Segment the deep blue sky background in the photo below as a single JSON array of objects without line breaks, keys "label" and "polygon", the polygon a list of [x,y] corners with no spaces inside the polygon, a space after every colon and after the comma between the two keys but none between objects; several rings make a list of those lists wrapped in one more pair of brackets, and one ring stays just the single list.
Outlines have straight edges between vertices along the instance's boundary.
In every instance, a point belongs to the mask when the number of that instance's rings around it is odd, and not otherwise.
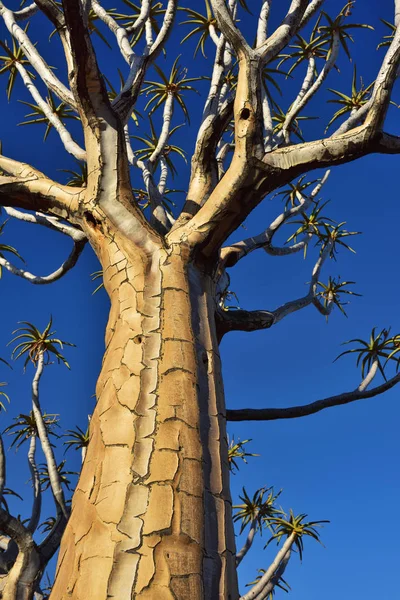
[{"label": "deep blue sky background", "polygon": [[[310,519],[331,519],[321,534],[325,548],[307,540],[303,565],[295,555],[286,573],[293,600],[348,599],[396,598],[399,524],[396,518],[399,501],[399,391],[396,387],[384,396],[320,413],[300,420],[229,425],[229,434],[242,439],[253,438],[248,450],[260,454],[232,478],[232,491],[235,502],[243,484],[250,494],[263,485],[283,489],[282,507],[309,514]],[[270,330],[250,334],[232,333],[221,344],[228,407],[291,406],[356,388],[361,376],[350,356],[332,364],[344,341],[356,337],[366,338],[372,328],[392,327],[393,334],[399,332],[398,225],[400,214],[397,179],[400,156],[372,156],[334,169],[322,195],[330,203],[324,212],[338,221],[346,220],[349,229],[364,232],[351,240],[357,254],[341,251],[337,260],[324,266],[323,281],[329,274],[357,282],[356,291],[363,294],[347,307],[348,320],[335,310],[328,322],[311,307],[289,317]],[[10,349],[5,347],[18,320],[29,320],[43,329],[52,313],[58,336],[77,344],[77,348],[66,351],[72,370],[54,365],[45,370],[40,397],[45,411],[60,414],[62,428],[86,427],[87,417],[93,410],[95,381],[101,365],[108,301],[104,290],[91,297],[96,285],[88,276],[99,267],[93,252],[87,247],[76,268],[63,279],[47,287],[36,287],[6,273],[1,280],[0,356],[8,358]],[[240,307],[270,309],[304,294],[316,255],[273,258],[260,251],[244,259],[231,273],[231,288],[238,294]],[[4,91],[0,93],[0,106],[3,117],[0,132],[5,155],[29,162],[62,182],[67,178],[60,170],[74,167],[75,161],[65,153],[54,131],[43,144],[44,126],[16,127],[28,111],[16,99],[30,100],[18,81],[9,105]],[[30,270],[43,275],[56,268],[69,252],[70,240],[41,228],[10,221],[0,242],[14,245],[25,258]],[[375,49],[386,29],[378,19],[393,20],[392,0],[358,0],[351,21],[374,24],[376,31],[355,30],[352,49],[357,71],[367,85],[374,79],[385,51]],[[326,88],[350,92],[353,66],[342,53],[339,72],[333,72],[322,92],[304,112],[321,119],[304,124],[305,139],[319,138],[336,107],[325,102],[332,97]],[[0,380],[8,381],[11,406],[0,415],[4,428],[17,413],[30,411],[31,366],[23,376],[21,363],[15,363],[13,372],[0,365]],[[182,25],[169,42],[167,58],[160,57],[158,64],[167,70],[180,52],[182,66],[189,67],[189,76],[210,73],[213,47],[207,44],[209,60],[192,59],[194,44],[178,45],[188,28]],[[28,515],[31,497],[24,450],[9,453],[7,485],[24,495],[25,502],[11,500],[13,514]],[[231,238],[236,240],[261,232],[283,208],[279,198],[267,198]],[[29,31],[51,64],[58,66],[57,75],[65,80],[62,58],[55,38],[48,44],[51,28],[36,16]],[[181,129],[174,140],[191,153],[206,93],[206,82],[198,85],[201,95],[187,95],[192,125]],[[255,578],[257,568],[267,568],[276,547],[263,551],[267,532],[239,568],[242,585]],[[126,65],[101,42],[97,43],[101,67],[117,86],[116,62],[126,75]],[[280,78],[284,95],[276,100],[286,109],[290,105],[305,69],[301,67],[294,81]],[[189,168],[178,158],[179,175],[172,187],[186,189]],[[400,134],[398,108],[392,107],[385,129]],[[251,40],[255,22],[241,12],[241,24]],[[326,0],[326,10],[334,17],[343,4],[340,0]],[[79,468],[79,454],[71,451],[67,457],[71,471]],[[277,2],[272,22],[277,23],[288,2]],[[51,497],[45,502],[43,518],[52,512]],[[185,5],[202,10],[202,3],[188,0]],[[141,185],[138,172],[132,174],[134,188]],[[177,108],[174,123],[183,123],[183,115]],[[288,225],[280,237],[283,242],[291,230]],[[249,2],[255,13],[261,2]],[[141,123],[141,132],[148,129],[146,118]],[[393,99],[400,103],[400,95],[395,92]],[[72,128],[79,140],[79,127]],[[156,77],[153,69],[148,79]]]}]

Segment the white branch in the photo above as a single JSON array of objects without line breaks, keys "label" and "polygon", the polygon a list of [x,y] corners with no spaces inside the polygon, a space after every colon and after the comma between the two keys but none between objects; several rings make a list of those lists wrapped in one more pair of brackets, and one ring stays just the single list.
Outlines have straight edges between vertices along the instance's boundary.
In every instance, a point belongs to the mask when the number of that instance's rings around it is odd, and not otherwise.
[{"label": "white branch", "polygon": [[79,146],[73,139],[71,135],[56,113],[54,113],[48,102],[44,100],[30,77],[24,66],[19,62],[15,62],[15,66],[21,76],[26,87],[39,107],[43,112],[45,116],[57,132],[64,146],[65,150],[79,160],[86,161],[86,151]]},{"label": "white branch", "polygon": [[[296,300],[288,302],[272,312],[274,319],[274,324],[275,324],[290,314],[308,306],[316,301],[316,288],[322,267],[330,252],[332,247],[332,243],[330,240],[320,254],[313,268],[311,280],[308,294]],[[326,316],[330,314],[333,305],[330,301],[325,309],[319,302],[318,310]]]},{"label": "white branch", "polygon": [[166,187],[168,174],[168,166],[166,161],[164,157],[162,156],[161,155],[160,161],[160,165],[161,171],[158,185],[157,187],[160,194],[162,196],[164,195]]},{"label": "white branch", "polygon": [[314,83],[310,86],[312,81],[313,73],[311,70],[312,60],[310,60],[306,76],[299,94],[287,115],[282,129],[282,133],[287,144],[289,141],[289,135],[288,131],[291,124],[299,113],[316,93],[320,88],[335,64],[339,53],[339,34],[335,31],[333,38],[331,52],[329,57]]},{"label": "white branch", "polygon": [[263,3],[260,12],[258,23],[256,41],[256,47],[262,45],[267,39],[267,32],[268,22],[272,1],[273,0],[263,0]]},{"label": "white branch", "polygon": [[48,216],[38,212],[32,214],[23,212],[14,208],[4,206],[6,207],[2,207],[9,216],[28,223],[41,225],[53,230],[69,236],[76,242],[82,242],[86,239],[86,235],[80,230],[68,224],[62,222],[56,217]]},{"label": "white branch", "polygon": [[356,126],[362,121],[363,121],[372,105],[373,101],[371,97],[367,102],[352,114],[348,117],[332,135],[332,137],[345,133],[351,129]]},{"label": "white branch", "polygon": [[107,26],[115,36],[120,50],[123,57],[130,66],[135,55],[135,54],[131,47],[127,30],[118,23],[100,4],[97,0],[91,0],[91,5],[95,13]]},{"label": "white branch", "polygon": [[41,511],[41,492],[40,477],[35,458],[36,448],[36,435],[34,432],[31,437],[28,454],[28,462],[32,481],[34,497],[31,517],[27,526],[26,525],[28,531],[33,534],[36,530],[39,523]]},{"label": "white branch", "polygon": [[270,106],[268,97],[265,89],[262,89],[262,105],[263,121],[265,133],[264,144],[264,148],[265,152],[269,152],[272,150],[273,134],[273,124]]},{"label": "white branch", "polygon": [[25,55],[31,64],[48,88],[52,90],[60,99],[72,107],[76,109],[76,103],[70,90],[58,79],[32,43],[27,34],[17,23],[13,12],[5,7],[0,0],[0,15],[3,19],[6,26],[11,35],[17,40]]},{"label": "white branch", "polygon": [[233,151],[234,150],[234,146],[235,145],[230,142],[224,142],[220,148],[217,154],[216,158],[218,166],[218,176],[221,180],[225,172],[224,166],[224,162],[229,152]]},{"label": "white branch", "polygon": [[251,522],[251,526],[245,542],[243,546],[240,551],[236,554],[236,567],[238,567],[241,562],[250,549],[254,540],[255,535],[257,531],[257,517]]},{"label": "white branch", "polygon": [[266,62],[270,62],[289,42],[298,30],[308,4],[308,0],[292,0],[288,11],[284,19],[281,24],[269,38],[262,44],[256,48],[256,54]]},{"label": "white branch", "polygon": [[282,547],[278,552],[274,560],[270,566],[257,583],[253,586],[249,592],[240,598],[240,600],[255,600],[259,594],[263,591],[265,587],[269,582],[278,568],[280,564],[290,550],[296,538],[296,534],[294,531],[285,541]]},{"label": "white branch", "polygon": [[360,384],[357,389],[360,392],[362,392],[368,388],[368,387],[375,377],[378,369],[379,364],[377,359],[372,362],[371,367],[366,376]]},{"label": "white branch", "polygon": [[44,367],[44,357],[42,351],[38,358],[36,370],[34,378],[32,382],[32,408],[40,441],[47,465],[50,485],[57,508],[57,512],[61,512],[67,520],[68,512],[65,504],[65,500],[59,474],[52,447],[49,440],[46,426],[41,411],[39,399],[39,383]]},{"label": "white branch", "polygon": [[135,22],[131,27],[127,28],[127,31],[129,34],[134,32],[145,23],[149,15],[151,6],[151,0],[142,0],[141,5],[141,7],[139,15]]},{"label": "white branch", "polygon": [[45,276],[37,276],[23,269],[17,267],[0,255],[0,265],[13,274],[26,280],[33,284],[39,285],[43,285],[51,283],[61,278],[70,270],[74,267],[83,249],[87,239],[79,242],[74,242],[74,246],[70,254],[60,267],[50,274]]},{"label": "white branch", "polygon": [[306,10],[300,23],[299,30],[303,28],[309,21],[316,11],[321,7],[325,0],[312,0]]},{"label": "white branch", "polygon": [[165,147],[167,143],[170,132],[171,120],[172,120],[174,105],[174,95],[168,92],[166,101],[164,106],[163,117],[163,122],[161,132],[155,149],[151,155],[148,161],[151,169],[153,170]]},{"label": "white branch", "polygon": [[225,60],[224,58],[226,46],[225,40],[222,34],[221,34],[216,47],[216,51],[208,96],[207,97],[204,108],[202,121],[197,138],[198,140],[202,131],[202,127],[208,117],[213,116],[217,113],[218,107],[221,97],[221,90],[222,82],[225,70]]},{"label": "white branch", "polygon": [[14,14],[16,21],[21,21],[27,19],[31,17],[38,12],[39,8],[36,4],[35,2],[34,2],[29,5],[25,7],[18,11],[15,11]]},{"label": "white branch", "polygon": [[254,600],[265,600],[269,598],[275,587],[279,582],[284,573],[291,556],[291,550],[289,550],[284,557],[278,567],[276,571],[269,581],[266,585],[262,592]]},{"label": "white branch", "polygon": [[[232,266],[251,252],[262,247],[267,253],[278,256],[282,256],[292,254],[301,250],[310,240],[310,236],[306,234],[305,239],[288,247],[276,247],[272,245],[273,237],[282,225],[294,216],[308,209],[329,177],[330,172],[328,169],[324,175],[308,196],[304,196],[297,192],[297,197],[299,204],[281,213],[269,226],[265,231],[258,235],[238,242],[228,247],[223,248],[221,252],[221,259],[222,265]],[[231,262],[230,260],[231,256],[235,259]]]},{"label": "white branch", "polygon": [[127,121],[129,118],[133,107],[137,99],[147,66],[155,59],[166,41],[172,27],[177,8],[177,4],[178,0],[168,0],[163,22],[159,32],[154,42],[151,46],[147,45],[141,56],[134,55],[131,61],[131,66],[129,74],[125,83],[122,89],[112,103],[113,108]]}]

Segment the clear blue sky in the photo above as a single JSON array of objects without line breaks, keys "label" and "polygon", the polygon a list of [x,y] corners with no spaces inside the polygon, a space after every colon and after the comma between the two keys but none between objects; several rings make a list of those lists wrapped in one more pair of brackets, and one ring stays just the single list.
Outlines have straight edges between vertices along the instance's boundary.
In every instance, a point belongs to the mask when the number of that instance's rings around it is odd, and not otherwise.
[{"label": "clear blue sky", "polygon": [[[395,585],[400,527],[396,517],[399,501],[399,387],[385,395],[297,420],[229,425],[229,434],[242,439],[253,438],[248,450],[260,454],[231,479],[234,502],[243,484],[250,494],[263,485],[283,488],[282,506],[307,513],[311,519],[330,519],[321,536],[325,548],[307,540],[303,564],[294,556],[286,574],[293,600],[352,600],[396,597]],[[347,307],[348,320],[335,309],[328,322],[311,307],[292,315],[270,330],[250,334],[232,333],[224,339],[222,346],[227,407],[291,406],[355,388],[361,378],[352,358],[346,357],[333,364],[344,340],[368,336],[372,327],[392,327],[393,334],[399,332],[398,225],[400,214],[397,179],[400,157],[370,156],[354,163],[335,168],[323,192],[329,216],[363,233],[352,240],[356,255],[343,251],[323,269],[323,281],[330,275],[357,282],[356,291],[363,294]],[[87,247],[76,268],[60,281],[45,287],[35,287],[6,273],[1,280],[2,316],[0,324],[0,356],[8,358],[10,349],[5,347],[18,320],[32,321],[42,329],[52,314],[59,337],[77,343],[77,348],[66,351],[72,370],[57,365],[46,369],[40,393],[44,410],[61,415],[61,428],[86,427],[87,417],[93,410],[95,381],[101,365],[108,303],[104,290],[91,297],[95,285],[88,276],[99,267],[93,252]],[[310,277],[315,250],[305,262],[301,255],[273,258],[260,251],[244,259],[231,273],[231,287],[238,295],[240,307],[271,309],[304,293]],[[0,93],[0,106],[3,117],[0,132],[5,154],[33,164],[60,181],[66,181],[61,169],[74,168],[74,161],[64,152],[54,131],[43,144],[44,126],[16,127],[28,111],[16,99],[30,100],[18,81],[9,105],[4,91]],[[69,240],[41,228],[10,221],[1,242],[16,246],[33,273],[46,274],[58,266],[69,252]],[[374,79],[384,52],[375,48],[386,31],[379,19],[393,20],[392,0],[358,0],[352,20],[374,24],[376,31],[355,30],[352,50],[358,73],[367,85]],[[305,139],[320,138],[335,106],[325,103],[331,96],[327,88],[350,92],[353,66],[342,53],[339,72],[332,73],[321,94],[304,113],[321,119],[304,124]],[[5,427],[16,414],[29,411],[32,368],[22,375],[22,364],[15,363],[13,372],[1,366],[0,380],[8,381],[11,406],[0,417]],[[10,501],[12,512],[27,515],[31,499],[24,449],[17,454],[9,452],[7,485],[24,495],[25,503]],[[180,52],[182,65],[189,67],[189,76],[210,73],[210,63],[201,58],[192,61],[194,44],[178,45],[188,28],[180,27],[169,43],[167,59],[160,57],[158,64],[167,68]],[[262,231],[282,209],[280,198],[266,199],[231,238],[237,240]],[[266,568],[276,547],[262,550],[268,538],[267,532],[239,567],[242,586],[256,576],[256,568]],[[206,83],[198,85],[202,95],[188,94],[192,126],[181,129],[175,140],[191,153],[206,91]],[[40,47],[51,63],[60,67],[56,74],[63,78],[57,42],[47,40],[52,28],[33,18],[29,33],[34,41],[41,39]],[[98,50],[104,72],[117,84],[112,52],[100,40]],[[287,82],[281,77],[283,97],[277,101],[287,110],[299,79]],[[172,186],[183,189],[187,186],[188,168],[179,157],[176,162],[179,173]],[[385,128],[392,133],[400,133],[398,108],[392,108]],[[334,16],[342,6],[342,1],[326,0],[326,10]],[[79,455],[71,450],[67,461],[71,470],[78,469]],[[251,21],[242,13],[242,25],[251,40]],[[52,512],[50,496],[44,506],[43,518]],[[174,124],[184,123],[182,113],[176,109]],[[133,186],[140,187],[139,174],[133,173]],[[188,0],[185,5],[198,8],[202,3]],[[208,56],[212,57],[212,45],[207,44]],[[400,96],[395,90],[394,101],[400,102]],[[279,20],[280,6],[273,18]],[[125,63],[118,64],[126,75]],[[140,127],[148,129],[144,119]],[[4,74],[0,82],[7,85]]]}]

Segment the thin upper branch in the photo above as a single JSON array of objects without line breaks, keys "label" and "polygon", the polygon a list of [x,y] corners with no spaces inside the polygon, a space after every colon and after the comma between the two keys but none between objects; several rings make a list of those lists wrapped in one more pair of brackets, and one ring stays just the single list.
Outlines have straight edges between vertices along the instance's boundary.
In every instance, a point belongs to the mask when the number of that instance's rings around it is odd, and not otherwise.
[{"label": "thin upper branch", "polygon": [[123,57],[130,66],[134,60],[135,54],[129,42],[129,38],[128,31],[117,22],[100,4],[97,0],[91,0],[91,5],[94,12],[108,27],[115,35],[119,48]]},{"label": "thin upper branch", "polygon": [[325,306],[318,301],[316,291],[320,273],[323,265],[331,251],[332,245],[331,241],[328,241],[319,256],[313,268],[308,293],[301,297],[285,303],[273,311],[259,310],[252,311],[240,310],[220,310],[217,314],[217,327],[219,339],[228,332],[237,330],[249,332],[268,328],[277,323],[289,315],[313,304],[315,304],[320,313],[328,317],[334,305],[330,302]]},{"label": "thin upper branch", "polygon": [[211,0],[211,5],[219,28],[225,37],[230,43],[239,57],[244,54],[251,54],[251,49],[240,30],[236,26],[232,16],[224,0]]},{"label": "thin upper branch", "polygon": [[24,83],[34,100],[42,111],[48,121],[54,128],[58,134],[67,152],[71,154],[79,160],[86,160],[86,153],[73,139],[71,135],[56,113],[53,110],[49,103],[43,99],[37,88],[25,68],[21,63],[16,62],[15,66],[21,76]]},{"label": "thin upper branch", "polygon": [[[143,54],[138,56],[136,54],[131,62],[130,73],[121,91],[114,100],[112,104],[113,108],[123,122],[127,122],[139,95],[147,68],[157,57],[162,50],[170,34],[174,21],[177,10],[178,0],[168,0],[163,22],[155,40],[150,44],[148,44]],[[142,9],[140,14],[134,25],[136,27],[137,23],[142,22],[141,19],[148,22],[148,12],[150,9],[148,0],[142,4]]]},{"label": "thin upper branch", "polygon": [[70,90],[59,80],[39,53],[35,46],[30,40],[26,32],[17,23],[13,12],[10,10],[0,1],[0,15],[3,19],[5,24],[11,35],[13,35],[18,42],[28,60],[46,85],[50,89],[62,100],[72,107],[76,108],[76,104],[73,96]]},{"label": "thin upper branch", "polygon": [[220,260],[220,267],[223,268],[233,267],[237,262],[257,249],[262,248],[270,254],[279,256],[292,254],[301,250],[310,240],[309,234],[303,240],[291,246],[279,248],[273,246],[272,243],[275,235],[282,225],[300,213],[305,212],[316,198],[329,176],[331,171],[327,170],[321,180],[316,184],[311,192],[308,196],[304,196],[298,192],[296,194],[299,204],[293,207],[288,210],[284,210],[269,226],[265,231],[260,234],[251,237],[221,249]]},{"label": "thin upper branch", "polygon": [[288,12],[280,26],[275,31],[267,40],[256,49],[257,55],[261,57],[263,61],[267,63],[277,56],[299,29],[310,0],[292,0]]},{"label": "thin upper branch", "polygon": [[[99,71],[87,24],[87,19],[83,5],[79,0],[63,0],[63,7],[66,26],[69,32],[72,55],[72,64],[69,70],[70,85],[77,103],[85,131],[85,126],[90,120],[90,128],[99,127],[99,121],[103,120],[110,124],[115,124],[115,116],[111,110],[110,104],[104,83]],[[85,144],[88,150],[88,139]]]},{"label": "thin upper branch", "polygon": [[400,60],[400,26],[398,26],[392,42],[386,54],[375,82],[371,97],[371,106],[365,122],[372,127],[374,131],[378,131],[382,129],[388,108],[389,108],[392,89],[397,77]]},{"label": "thin upper branch", "polygon": [[267,37],[268,21],[271,8],[272,0],[263,0],[262,6],[260,12],[258,22],[256,41],[256,47],[261,46],[266,41]]}]

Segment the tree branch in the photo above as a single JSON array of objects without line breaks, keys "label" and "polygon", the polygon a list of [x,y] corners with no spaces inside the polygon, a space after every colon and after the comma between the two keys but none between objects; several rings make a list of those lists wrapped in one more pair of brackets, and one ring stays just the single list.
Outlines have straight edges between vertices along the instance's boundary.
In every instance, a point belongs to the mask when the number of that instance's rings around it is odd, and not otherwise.
[{"label": "tree branch", "polygon": [[60,513],[57,517],[56,521],[51,531],[39,546],[39,552],[41,560],[42,565],[45,566],[54,555],[57,551],[60,545],[61,539],[65,529],[67,522],[63,514]]},{"label": "tree branch", "polygon": [[275,587],[279,582],[283,575],[289,562],[291,555],[291,550],[289,550],[281,561],[277,569],[271,578],[262,591],[254,600],[265,600],[269,598]]},{"label": "tree branch", "polygon": [[83,250],[87,240],[86,239],[79,242],[75,242],[71,253],[58,269],[46,276],[37,276],[23,269],[17,267],[0,255],[0,265],[14,275],[18,276],[36,285],[43,285],[52,283],[62,277],[75,266],[76,263]]},{"label": "tree branch", "polygon": [[17,22],[22,21],[31,17],[40,9],[35,1],[27,6],[17,11],[14,11],[14,18],[15,18]]},{"label": "tree branch", "polygon": [[71,88],[78,106],[85,132],[86,148],[89,150],[91,138],[87,139],[87,130],[95,130],[100,136],[100,122],[116,127],[117,123],[111,107],[104,83],[99,71],[94,51],[87,26],[87,19],[84,6],[79,0],[62,0],[66,26],[69,32],[72,56],[72,64],[69,69],[69,77]]},{"label": "tree branch", "polygon": [[2,436],[0,434],[0,501],[2,501],[3,497],[4,490],[6,482],[6,461]]},{"label": "tree branch", "polygon": [[255,535],[257,531],[257,517],[251,522],[251,526],[245,542],[242,548],[237,552],[236,557],[236,567],[238,567],[241,562],[250,549],[254,540]]},{"label": "tree branch", "polygon": [[200,129],[192,159],[191,175],[187,197],[182,211],[173,228],[173,230],[178,228],[192,218],[206,201],[218,182],[218,165],[216,157],[216,152],[217,146],[222,135],[229,123],[232,117],[234,100],[232,99],[226,101],[217,113],[209,116],[204,122]]},{"label": "tree branch", "polygon": [[321,7],[325,0],[311,0],[310,4],[308,6],[305,11],[300,23],[298,30],[302,29],[309,21],[319,8]]},{"label": "tree branch", "polygon": [[258,47],[265,43],[267,39],[267,34],[268,22],[272,1],[273,0],[263,0],[262,6],[260,12],[258,22],[256,41],[256,47]]},{"label": "tree branch", "polygon": [[0,530],[11,538],[18,548],[18,557],[8,573],[5,586],[2,591],[2,596],[4,599],[11,598],[19,598],[24,599],[33,596],[33,588],[40,569],[40,562],[38,550],[30,532],[24,526],[21,521],[11,516],[7,511],[0,509]]},{"label": "tree branch", "polygon": [[287,247],[276,247],[272,246],[273,238],[282,225],[298,214],[307,210],[314,200],[329,177],[330,170],[327,170],[324,175],[308,196],[304,196],[297,192],[296,194],[299,204],[287,210],[285,210],[273,221],[265,231],[258,235],[246,239],[221,249],[220,258],[220,268],[226,268],[233,267],[240,260],[252,252],[257,249],[262,248],[269,254],[277,256],[289,255],[300,251],[310,240],[310,235],[307,235],[304,240]]},{"label": "tree branch", "polygon": [[104,9],[97,0],[91,0],[91,5],[94,12],[107,26],[114,34],[115,36],[121,53],[126,62],[131,66],[133,59],[134,61],[135,54],[129,42],[129,37],[126,29],[118,24],[116,20]]},{"label": "tree branch", "polygon": [[314,57],[310,57],[306,76],[301,89],[298,95],[286,116],[282,129],[282,135],[286,143],[290,143],[290,127],[294,120],[300,112],[318,91],[334,66],[336,62],[339,52],[339,34],[335,32],[333,37],[331,50],[329,58],[325,63],[321,71],[313,84],[313,79],[315,68],[315,61]]},{"label": "tree branch", "polygon": [[287,15],[281,24],[269,38],[260,46],[256,47],[256,52],[257,56],[261,57],[264,62],[267,63],[274,59],[289,42],[290,40],[299,28],[303,17],[308,6],[309,0],[292,0]]},{"label": "tree branch", "polygon": [[244,409],[227,410],[227,420],[231,421],[258,420],[271,420],[297,418],[314,414],[324,409],[347,404],[356,401],[370,398],[381,394],[387,391],[400,382],[400,372],[397,375],[380,385],[368,390],[357,388],[357,390],[351,392],[347,392],[316,401],[307,405],[284,408]]},{"label": "tree branch", "polygon": [[55,75],[36,49],[34,44],[30,40],[27,34],[16,22],[13,12],[5,7],[0,0],[0,15],[3,19],[6,26],[11,35],[17,40],[24,53],[31,64],[35,69],[45,84],[50,89],[63,101],[74,108],[77,107],[71,92]]},{"label": "tree branch", "polygon": [[372,127],[373,131],[376,132],[382,129],[390,102],[391,93],[396,79],[400,61],[400,27],[397,27],[393,40],[386,54],[375,82],[371,97],[371,106],[365,122]]},{"label": "tree branch", "polygon": [[0,175],[0,205],[20,208],[48,213],[74,222],[74,217],[79,209],[79,203],[86,190],[82,188],[74,188],[62,185],[50,179],[42,173],[28,164],[13,160],[0,155],[0,169],[4,170],[9,175]]},{"label": "tree branch", "polygon": [[62,10],[58,7],[56,3],[51,0],[35,0],[34,4],[38,7],[43,14],[49,19],[56,28],[59,33],[65,28],[65,21],[64,16]]},{"label": "tree branch", "polygon": [[240,310],[219,310],[216,315],[219,340],[230,331],[238,330],[245,331],[254,331],[268,328],[277,323],[290,314],[315,303],[320,313],[326,316],[330,314],[334,304],[330,303],[325,307],[319,302],[316,296],[316,289],[321,269],[332,248],[331,242],[327,242],[319,257],[313,269],[308,293],[304,296],[295,300],[289,301],[271,312],[263,310],[250,311]]},{"label": "tree branch", "polygon": [[67,152],[71,154],[79,160],[86,160],[86,153],[73,139],[71,135],[60,119],[47,102],[42,97],[25,68],[20,62],[16,62],[15,66],[18,71],[19,72],[26,87],[37,104],[38,105],[49,122],[54,128],[58,134]]},{"label": "tree branch", "polygon": [[[111,104],[113,108],[123,122],[127,122],[139,95],[146,71],[148,67],[158,56],[165,44],[172,28],[177,9],[178,0],[168,0],[163,22],[155,41],[145,49],[143,55],[135,57],[131,64],[130,73],[121,91]],[[142,10],[137,20],[134,25],[135,29],[138,23],[148,20],[148,12],[150,8],[150,2],[147,0],[142,5]]]},{"label": "tree branch", "polygon": [[296,532],[292,532],[287,538],[284,543],[282,547],[278,552],[274,560],[270,566],[257,583],[253,586],[249,592],[241,597],[240,600],[255,600],[264,590],[264,589],[274,575],[282,561],[283,561],[287,554],[291,549],[296,538]]},{"label": "tree branch", "polygon": [[42,351],[38,357],[36,371],[32,383],[32,409],[41,445],[46,461],[48,470],[50,485],[57,509],[57,513],[61,513],[68,520],[68,512],[66,507],[64,494],[58,472],[53,450],[50,443],[46,426],[42,415],[39,398],[39,383],[44,367],[44,357]]},{"label": "tree branch", "polygon": [[62,222],[56,217],[47,216],[37,212],[34,214],[22,212],[10,207],[4,207],[5,212],[9,216],[28,223],[41,225],[54,231],[61,233],[70,237],[76,242],[80,242],[87,239],[85,235],[81,230]]},{"label": "tree branch", "polygon": [[27,526],[27,530],[32,534],[36,531],[39,523],[41,511],[42,498],[41,493],[40,477],[35,458],[36,448],[36,434],[34,433],[31,437],[28,455],[28,462],[31,475],[34,496],[31,517]]},{"label": "tree branch", "polygon": [[87,185],[91,207],[99,206],[115,226],[130,239],[142,244],[160,243],[158,237],[148,223],[135,202],[131,185],[124,127],[122,122],[110,104],[103,80],[99,71],[89,32],[84,8],[80,0],[63,0],[64,14],[71,41],[72,57],[72,67],[69,71],[70,84],[78,103],[84,131],[88,170],[88,180]]},{"label": "tree branch", "polygon": [[231,44],[239,58],[244,54],[248,55],[252,53],[251,49],[241,32],[236,26],[229,10],[226,5],[225,0],[211,0],[211,5],[219,28],[224,36]]}]

